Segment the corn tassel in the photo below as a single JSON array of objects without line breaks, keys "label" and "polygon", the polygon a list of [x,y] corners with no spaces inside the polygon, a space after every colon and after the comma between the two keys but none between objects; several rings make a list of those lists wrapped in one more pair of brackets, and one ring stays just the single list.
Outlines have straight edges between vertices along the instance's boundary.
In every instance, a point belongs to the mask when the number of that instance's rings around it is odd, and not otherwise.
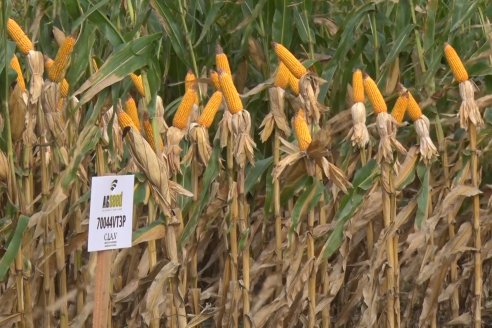
[{"label": "corn tassel", "polygon": [[223,49],[218,43],[216,46],[216,65],[217,71],[221,70],[226,72],[230,75],[232,75],[232,74],[227,56],[223,51]]},{"label": "corn tassel", "polygon": [[353,96],[353,102],[355,103],[359,102],[363,103],[365,99],[364,94],[364,89],[362,72],[359,68],[353,72],[352,80]]},{"label": "corn tassel", "polygon": [[141,126],[139,118],[137,106],[135,101],[133,97],[129,96],[125,103],[125,113],[131,118],[134,123],[134,124],[137,129],[141,130]]},{"label": "corn tassel", "polygon": [[445,56],[447,61],[456,80],[461,83],[469,79],[468,74],[459,56],[453,47],[447,43],[445,43],[444,50]]},{"label": "corn tassel", "polygon": [[186,129],[188,123],[189,117],[196,99],[197,95],[196,89],[193,87],[186,91],[176,112],[173,118],[173,126],[180,129]]},{"label": "corn tassel", "polygon": [[286,89],[289,84],[289,79],[292,74],[290,72],[283,62],[280,62],[275,76],[274,85],[283,89]]},{"label": "corn tassel", "polygon": [[219,76],[216,70],[210,70],[210,74],[209,72],[210,78],[216,90],[220,90],[220,87]]},{"label": "corn tassel", "polygon": [[295,96],[298,96],[300,91],[300,85],[299,87],[300,81],[300,80],[290,73],[289,74],[289,87],[292,92]]},{"label": "corn tassel", "polygon": [[275,52],[279,58],[287,67],[294,76],[299,79],[308,72],[307,70],[297,58],[285,47],[279,43],[273,42],[272,44]]},{"label": "corn tassel", "polygon": [[151,146],[153,150],[157,153],[158,153],[162,152],[163,148],[163,144],[162,139],[161,139],[159,134],[157,134],[157,140],[154,139],[154,133],[151,122],[150,121],[147,112],[143,112],[143,126],[145,133],[145,138]]},{"label": "corn tassel", "polygon": [[205,107],[203,111],[197,120],[197,123],[206,128],[210,127],[219,108],[222,102],[223,97],[222,92],[218,91],[216,91],[210,98]]},{"label": "corn tassel", "polygon": [[219,78],[221,89],[225,98],[229,110],[233,115],[243,110],[243,106],[241,100],[232,80],[231,75],[224,71],[219,71]]},{"label": "corn tassel", "polygon": [[130,116],[125,112],[120,109],[119,108],[117,112],[118,122],[119,124],[121,129],[123,130],[128,127],[132,127],[136,129],[138,129],[137,128],[134,123]]},{"label": "corn tassel", "polygon": [[419,105],[413,96],[410,92],[408,92],[409,96],[408,97],[408,112],[409,116],[413,122],[414,122],[422,117],[422,113],[421,109]]},{"label": "corn tassel", "polygon": [[24,92],[26,91],[26,86],[21,67],[18,59],[16,55],[14,55],[11,60],[10,65],[13,70],[16,71],[17,75],[17,84],[23,93]]},{"label": "corn tassel", "polygon": [[373,109],[376,114],[383,112],[387,112],[387,106],[382,95],[373,79],[369,75],[365,74],[363,82],[364,86],[364,90],[372,105]]},{"label": "corn tassel", "polygon": [[141,75],[137,75],[131,72],[130,77],[138,93],[143,97],[145,97],[145,92],[143,82]]},{"label": "corn tassel", "polygon": [[294,128],[299,147],[300,150],[303,151],[307,150],[312,140],[308,124],[305,117],[305,113],[303,109],[300,109],[297,113],[294,118]]},{"label": "corn tassel", "polygon": [[408,91],[406,91],[400,95],[396,101],[391,113],[391,114],[396,121],[400,124],[403,122],[403,119],[409,103],[409,95]]},{"label": "corn tassel", "polygon": [[16,44],[19,51],[26,55],[32,50],[34,49],[32,42],[17,23],[17,22],[9,18],[7,22],[7,31],[10,37]]},{"label": "corn tassel", "polygon": [[70,61],[70,57],[75,45],[76,40],[73,36],[69,36],[65,38],[62,46],[59,49],[52,65],[48,71],[48,76],[51,81],[56,82],[61,82],[65,75],[65,73]]}]

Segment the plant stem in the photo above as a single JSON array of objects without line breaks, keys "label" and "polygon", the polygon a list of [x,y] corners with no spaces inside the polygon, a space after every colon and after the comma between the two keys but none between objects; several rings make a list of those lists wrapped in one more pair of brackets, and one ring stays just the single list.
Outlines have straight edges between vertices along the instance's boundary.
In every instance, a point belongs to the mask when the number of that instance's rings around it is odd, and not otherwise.
[{"label": "plant stem", "polygon": [[[230,224],[229,231],[230,229],[231,273],[231,280],[233,287],[231,291],[232,295],[235,295],[235,291],[238,283],[238,251],[237,230],[239,210],[238,207],[238,201],[237,186],[234,180],[234,162],[233,151],[234,145],[233,140],[233,136],[229,134],[227,145],[227,169],[229,189],[229,194],[232,195],[231,203],[229,212],[230,214]],[[233,316],[234,322],[234,327],[238,327],[238,310],[236,306]]]},{"label": "plant stem", "polygon": [[241,237],[245,239],[244,247],[242,251],[242,261],[243,265],[242,269],[243,277],[243,327],[250,328],[251,324],[249,317],[250,311],[250,301],[249,297],[250,289],[250,259],[249,236],[249,222],[247,214],[247,205],[244,191],[245,175],[245,168],[243,167],[238,168],[238,187],[239,209],[239,224],[241,233]]},{"label": "plant stem", "polygon": [[[474,296],[473,321],[474,327],[479,328],[482,322],[481,317],[482,278],[481,239],[480,216],[480,203],[479,194],[473,196],[473,223],[474,245],[475,250],[474,261]],[[479,181],[477,145],[477,133],[476,126],[470,122],[468,132],[469,130],[471,157],[471,174],[472,184],[475,188],[479,188]]]},{"label": "plant stem", "polygon": [[[275,219],[275,228],[276,250],[277,261],[276,270],[280,280],[282,278],[282,263],[283,259],[282,248],[283,241],[282,234],[282,221],[280,201],[280,183],[278,179],[274,179],[273,184],[274,213]],[[273,154],[273,164],[275,168],[277,166],[280,159],[280,147],[279,130],[276,126],[274,133]]]},{"label": "plant stem", "polygon": [[[401,327],[400,316],[400,312],[399,281],[400,273],[399,268],[398,249],[399,237],[397,233],[392,236],[393,250],[394,280],[395,280],[394,297],[394,303],[395,319],[396,327]],[[390,197],[391,207],[391,211],[390,224],[394,224],[396,217],[397,208],[396,199],[396,192],[394,184],[394,177],[392,169],[389,175]]]},{"label": "plant stem", "polygon": [[180,15],[181,21],[183,26],[184,34],[189,50],[194,72],[196,77],[200,77],[199,73],[198,68],[196,61],[195,55],[193,50],[193,46],[186,22],[186,13],[183,6],[182,0],[178,0]]},{"label": "plant stem", "polygon": [[[312,328],[315,327],[316,321],[315,308],[316,310],[316,271],[314,266],[309,276],[308,287],[308,304],[309,320],[308,327]],[[313,235],[315,216],[315,212],[314,208],[309,211],[308,216],[308,225],[306,241],[307,245],[307,253],[308,261],[315,260],[314,241]]]},{"label": "plant stem", "polygon": [[[387,236],[386,245],[387,257],[388,265],[386,269],[386,297],[387,327],[394,328],[395,326],[395,285],[394,240],[391,234]],[[389,228],[391,224],[392,211],[390,191],[391,190],[390,183],[391,168],[389,163],[383,162],[381,165],[381,181],[383,213],[384,224],[385,228]]]},{"label": "plant stem", "polygon": [[[191,289],[192,299],[192,307],[196,316],[200,314],[200,289],[198,289],[198,255],[199,229],[198,224],[195,233],[194,231],[193,239],[193,243],[195,246],[192,251],[191,269],[192,291]],[[192,146],[193,148],[194,159],[192,163],[192,185],[193,199],[194,203],[198,203],[199,185],[199,161],[198,146],[195,142]],[[191,212],[190,217],[191,219]]]}]

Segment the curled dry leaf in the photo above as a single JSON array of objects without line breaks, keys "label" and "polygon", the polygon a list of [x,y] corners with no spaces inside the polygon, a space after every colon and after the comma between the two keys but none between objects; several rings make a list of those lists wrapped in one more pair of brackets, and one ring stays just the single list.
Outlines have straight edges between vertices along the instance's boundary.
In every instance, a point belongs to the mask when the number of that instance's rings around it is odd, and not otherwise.
[{"label": "curled dry leaf", "polygon": [[327,108],[317,101],[320,89],[320,84],[325,83],[324,80],[314,75],[314,74],[309,73],[304,75],[300,79],[299,83],[300,89],[300,99],[310,121],[312,121],[315,125],[319,124],[320,117],[322,112],[327,110]]},{"label": "curled dry leaf", "polygon": [[0,152],[0,182],[5,182],[8,180],[9,168],[7,157],[5,155],[1,150]]},{"label": "curled dry leaf", "polygon": [[25,122],[27,110],[27,94],[20,89],[19,85],[16,85],[10,95],[9,104],[9,112],[11,131],[12,141],[15,142],[21,140],[25,130],[26,126],[26,122]]}]

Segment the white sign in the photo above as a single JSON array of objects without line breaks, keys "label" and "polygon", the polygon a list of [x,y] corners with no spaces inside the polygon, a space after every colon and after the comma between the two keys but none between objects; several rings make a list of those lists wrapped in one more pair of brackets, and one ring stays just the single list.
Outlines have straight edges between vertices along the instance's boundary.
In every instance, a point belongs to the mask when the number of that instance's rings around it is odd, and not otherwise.
[{"label": "white sign", "polygon": [[88,247],[88,252],[124,248],[131,247],[132,239],[132,223],[133,207],[134,179],[134,175],[122,175],[118,176],[110,176],[92,177],[89,226]]}]

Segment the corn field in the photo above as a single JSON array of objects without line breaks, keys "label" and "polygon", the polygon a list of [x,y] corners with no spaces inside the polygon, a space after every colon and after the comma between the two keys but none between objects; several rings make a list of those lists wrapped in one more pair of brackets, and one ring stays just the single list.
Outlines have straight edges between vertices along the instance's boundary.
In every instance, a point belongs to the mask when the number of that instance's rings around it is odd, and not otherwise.
[{"label": "corn field", "polygon": [[[492,2],[485,0],[316,1],[258,0],[229,1],[83,0],[1,1],[0,28],[0,327],[492,327],[492,23]],[[87,252],[92,176],[135,174],[132,248]]]}]

